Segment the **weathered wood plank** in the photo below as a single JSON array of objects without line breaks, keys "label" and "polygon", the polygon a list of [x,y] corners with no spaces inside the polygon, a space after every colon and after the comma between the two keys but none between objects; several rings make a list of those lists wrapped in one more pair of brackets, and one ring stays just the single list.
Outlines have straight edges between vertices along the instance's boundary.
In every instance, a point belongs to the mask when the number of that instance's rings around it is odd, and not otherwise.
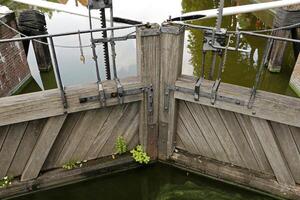
[{"label": "weathered wood plank", "polygon": [[229,160],[219,139],[217,134],[215,132],[205,114],[203,110],[201,105],[194,104],[192,103],[186,102],[186,104],[194,118],[204,137],[211,148],[214,154],[219,161],[228,162],[229,162]]},{"label": "weathered wood plank", "polygon": [[[158,24],[152,24],[151,28],[147,27],[141,27],[137,29],[137,52],[138,72],[144,85],[152,85],[154,92],[158,92],[160,87],[159,79],[160,71],[160,58],[161,54],[160,41],[160,28]],[[157,149],[158,127],[159,101],[159,95],[153,95],[153,110],[150,114],[147,107],[148,103],[148,99],[146,93],[143,97],[143,101],[140,105],[140,124],[139,139],[140,143],[144,146],[146,150],[152,159],[156,159],[158,151]],[[158,34],[154,34],[149,35],[150,32],[157,32]]]},{"label": "weathered wood plank", "polygon": [[290,129],[293,135],[293,137],[297,145],[299,153],[300,151],[300,128],[295,127],[291,127],[290,125]]},{"label": "weathered wood plank", "polygon": [[72,156],[81,141],[81,140],[85,138],[86,133],[91,125],[96,116],[97,110],[90,110],[90,111],[83,112],[81,117],[76,124],[62,151],[57,162],[60,166],[71,161],[77,161]]},{"label": "weathered wood plank", "polygon": [[5,126],[1,126],[0,129],[0,152],[2,148],[2,146],[5,140],[9,129],[9,125]]},{"label": "weathered wood plank", "polygon": [[[126,110],[123,115],[120,119],[119,121],[113,129],[110,136],[100,151],[100,152],[97,157],[101,157],[111,155],[115,153],[115,143],[117,139],[118,136],[122,136],[130,126],[130,125],[133,121],[137,115],[139,110],[140,105],[137,103],[132,103],[134,104],[129,104]],[[135,130],[134,129],[132,133],[127,133],[127,135],[131,135],[135,133],[137,131]]]},{"label": "weathered wood plank", "polygon": [[84,159],[96,137],[106,121],[112,110],[112,108],[106,108],[99,110],[95,110],[95,113],[93,114],[93,118],[90,123],[88,129],[85,131],[84,136],[85,137],[82,137],[80,142],[77,147],[72,156],[72,160],[76,160],[80,161],[84,160]]},{"label": "weathered wood plank", "polygon": [[258,173],[257,171],[253,171],[235,166],[229,165],[225,165],[222,163],[216,161],[203,158],[199,158],[199,156],[180,152],[178,153],[174,153],[171,158],[174,161],[169,163],[170,164],[181,168],[185,170],[190,170],[194,173],[204,174],[218,179],[236,183],[246,187],[255,188],[261,191],[265,191],[272,194],[277,195],[285,199],[291,199],[298,200],[300,197],[300,190],[299,186],[295,187],[288,187],[277,182],[274,176],[267,175],[262,173]]},{"label": "weathered wood plank", "polygon": [[280,184],[291,185],[295,185],[295,182],[289,169],[280,149],[278,146],[273,134],[273,132],[270,126],[267,121],[262,119],[251,117],[251,122],[255,130],[265,152],[271,166],[277,179],[277,180]]},{"label": "weathered wood plank", "polygon": [[199,151],[198,154],[211,158],[216,158],[214,154],[214,153],[204,137],[202,132],[199,128],[195,120],[189,110],[185,102],[181,101],[179,105],[179,110],[178,112],[181,119],[184,125],[187,129],[190,134],[191,138]]},{"label": "weathered wood plank", "polygon": [[[174,144],[176,131],[178,104],[174,97],[174,93],[171,91],[168,98],[165,99],[165,91],[167,88],[167,86],[174,85],[176,80],[180,75],[182,71],[182,63],[184,44],[184,27],[179,27],[173,26],[171,27],[165,26],[161,29],[166,29],[171,28],[172,30],[168,32],[163,32],[161,35],[161,62],[160,85],[160,109],[160,116],[159,118],[161,127],[158,129],[162,130],[159,135],[159,140],[163,140],[164,142],[159,143],[160,154],[159,155],[160,159],[165,159],[171,155],[174,149]],[[165,109],[165,104],[169,104],[168,109]],[[167,136],[164,135],[167,134]]]},{"label": "weathered wood plank", "polygon": [[31,180],[36,178],[37,177],[38,177],[40,171],[44,163],[55,140],[56,139],[67,116],[68,115],[61,115],[63,116],[52,117],[48,119],[36,144],[26,165],[21,177],[21,181]]},{"label": "weathered wood plank", "polygon": [[250,117],[248,116],[236,113],[235,114],[236,116],[240,126],[241,127],[246,138],[255,157],[259,166],[261,171],[263,171],[267,173],[274,174],[272,169],[267,158],[260,142],[257,136],[253,126],[250,120]]},{"label": "weathered wood plank", "polygon": [[[229,97],[240,101],[246,103],[243,105],[239,105],[219,100],[218,99],[214,106],[210,103],[210,98],[205,97],[201,97],[199,101],[194,101],[194,97],[192,93],[191,94],[183,93],[179,91],[175,91],[175,98],[208,106],[222,109],[246,115],[258,117],[264,119],[298,127],[300,127],[300,99],[281,95],[262,91],[258,91],[252,110],[247,108],[247,104],[249,100],[251,92],[251,89],[239,86],[231,85],[232,84],[221,83],[220,88],[219,86],[218,94],[224,97]],[[176,86],[185,88],[193,91],[195,82],[192,78],[186,76],[181,78],[176,82]],[[201,91],[206,92],[210,95],[213,82],[211,81],[205,80],[201,86]]]},{"label": "weathered wood plank", "polygon": [[205,114],[213,128],[216,133],[220,139],[220,141],[227,155],[229,160],[232,164],[244,167],[246,166],[238,150],[229,133],[226,127],[225,126],[223,121],[217,110],[217,109],[206,106],[202,106],[203,109]]},{"label": "weathered wood plank", "polygon": [[46,119],[40,119],[42,120],[37,120],[28,122],[28,124],[26,130],[20,143],[17,151],[12,162],[8,171],[8,174],[15,177],[21,175],[29,158],[38,139],[46,122]]},{"label": "weathered wood plank", "polygon": [[[61,99],[60,92],[58,89],[49,90],[40,92],[0,98],[0,126],[21,122],[61,115],[62,115],[66,112],[71,113],[88,110],[95,109],[103,107],[102,106],[99,101],[93,101],[81,104],[79,103],[79,97],[94,96],[99,95],[96,83],[91,83],[91,84],[68,87],[65,90],[67,100],[68,104],[68,108],[64,110]],[[125,90],[130,89],[136,89],[140,88],[144,86],[139,80],[138,78],[129,78],[127,79],[122,79],[121,81],[123,85]],[[103,83],[105,91],[109,93],[117,91],[115,81],[104,81]],[[141,101],[143,94],[136,94],[138,95],[126,96],[124,98],[124,103],[132,102]],[[111,106],[120,104],[118,98],[111,99],[107,99],[106,106]]]},{"label": "weathered wood plank", "polygon": [[300,184],[300,154],[297,147],[292,134],[288,126],[274,122],[271,122],[272,127],[278,142],[287,162],[292,174],[295,181]]},{"label": "weathered wood plank", "polygon": [[135,117],[130,124],[130,125],[125,131],[123,134],[123,136],[128,145],[128,150],[130,150],[136,147],[139,143],[139,112]]},{"label": "weathered wood plank", "polygon": [[259,166],[247,141],[237,120],[234,113],[232,112],[227,111],[219,109],[220,110],[218,110],[223,121],[227,129],[230,134],[232,139],[240,153],[241,156],[243,160],[246,165],[245,167],[250,169],[259,170]]},{"label": "weathered wood plank", "polygon": [[98,134],[90,148],[86,156],[87,160],[96,159],[98,156],[102,148],[110,136],[114,128],[117,124],[120,119],[124,114],[128,105],[129,104],[124,104],[126,105],[121,105],[114,107],[109,117],[108,117],[106,122],[101,129]]},{"label": "weathered wood plank", "polygon": [[[197,154],[201,153],[200,152],[197,146],[194,141],[190,135],[189,131],[187,129],[184,124],[182,119],[179,116],[177,127],[177,134],[179,138],[180,138],[186,149],[187,150],[192,153]],[[177,147],[177,142],[176,145]]]},{"label": "weathered wood plank", "polygon": [[43,169],[44,170],[50,169],[53,168],[61,167],[60,163],[58,163],[58,160],[61,153],[70,136],[73,132],[73,130],[75,126],[81,118],[83,114],[83,112],[79,112],[77,113],[73,113],[68,115],[62,128],[57,138],[54,143],[52,148],[44,164]]},{"label": "weathered wood plank", "polygon": [[26,122],[22,123],[21,123],[10,125],[9,130],[7,134],[7,136],[2,146],[0,153],[0,179],[7,175],[8,170],[13,160],[14,156],[21,141],[24,133],[26,129],[28,123]]}]

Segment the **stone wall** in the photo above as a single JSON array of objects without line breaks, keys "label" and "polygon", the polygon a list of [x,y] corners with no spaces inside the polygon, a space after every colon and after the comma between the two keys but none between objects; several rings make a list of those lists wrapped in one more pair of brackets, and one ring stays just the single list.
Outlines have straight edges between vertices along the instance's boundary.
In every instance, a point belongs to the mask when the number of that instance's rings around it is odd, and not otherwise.
[{"label": "stone wall", "polygon": [[[31,77],[30,71],[25,53],[22,42],[13,42],[9,43],[4,43],[0,44],[0,96],[7,96],[13,93]],[[0,39],[6,39],[10,38],[19,37],[19,35],[2,24],[0,24]],[[1,20],[10,26],[16,28],[16,24],[15,15],[13,12],[10,12],[5,15],[0,17]]]}]

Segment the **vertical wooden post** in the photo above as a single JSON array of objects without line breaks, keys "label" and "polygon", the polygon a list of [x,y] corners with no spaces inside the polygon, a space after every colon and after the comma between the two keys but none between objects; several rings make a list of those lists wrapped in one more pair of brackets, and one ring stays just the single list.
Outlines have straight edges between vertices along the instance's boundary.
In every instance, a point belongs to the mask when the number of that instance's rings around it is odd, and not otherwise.
[{"label": "vertical wooden post", "polygon": [[161,40],[161,63],[160,86],[160,113],[159,118],[160,122],[159,127],[159,159],[165,160],[172,154],[174,146],[174,136],[176,131],[177,109],[177,103],[174,97],[174,93],[172,90],[168,90],[169,86],[173,87],[180,74],[181,76],[182,70],[183,49],[184,45],[184,28],[180,26],[168,25],[163,25],[161,29],[162,29]]},{"label": "vertical wooden post", "polygon": [[159,93],[160,57],[160,28],[158,24],[152,24],[137,29],[137,51],[138,73],[141,78],[142,83],[146,86],[149,87],[149,86],[153,88],[153,94],[149,99],[148,93],[144,93],[144,97],[141,104],[140,115],[140,119],[139,136],[140,144],[143,145],[147,152],[150,156],[152,160],[157,158],[157,150],[158,128],[159,97]]},{"label": "vertical wooden post", "polygon": [[[290,6],[278,9],[274,21],[274,28],[286,26],[291,25],[296,22],[295,19],[298,18],[300,10],[300,6],[298,5],[292,5],[294,6]],[[279,41],[275,41],[273,45],[272,50],[270,55],[270,59],[268,65],[268,70],[271,72],[280,72],[284,59],[284,55],[287,44],[287,42]],[[272,32],[272,35],[280,37],[291,38],[297,39],[297,31],[291,29],[287,29],[285,30],[277,30]],[[297,57],[296,52],[298,48],[297,43],[294,47],[295,55],[295,59],[297,59]]]}]

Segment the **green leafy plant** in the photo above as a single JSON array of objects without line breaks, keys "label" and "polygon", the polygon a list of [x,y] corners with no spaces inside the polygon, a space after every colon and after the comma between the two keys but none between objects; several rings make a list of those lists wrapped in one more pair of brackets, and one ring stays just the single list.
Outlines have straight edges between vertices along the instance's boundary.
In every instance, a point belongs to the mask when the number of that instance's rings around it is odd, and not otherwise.
[{"label": "green leafy plant", "polygon": [[0,181],[0,188],[4,188],[9,186],[10,184],[11,186],[11,180],[12,182],[13,178],[14,177],[7,176],[3,177]]},{"label": "green leafy plant", "polygon": [[117,152],[117,154],[122,154],[126,152],[127,152],[127,145],[125,139],[121,136],[120,135],[117,139],[115,144],[115,148]]},{"label": "green leafy plant", "polygon": [[86,160],[82,161],[70,161],[62,166],[63,169],[70,170],[77,168],[78,168],[82,167],[83,163],[85,163],[88,161]]},{"label": "green leafy plant", "polygon": [[150,158],[144,150],[142,145],[138,145],[137,147],[136,145],[136,148],[130,151],[132,154],[133,159],[137,162],[141,164],[148,164],[150,160]]}]

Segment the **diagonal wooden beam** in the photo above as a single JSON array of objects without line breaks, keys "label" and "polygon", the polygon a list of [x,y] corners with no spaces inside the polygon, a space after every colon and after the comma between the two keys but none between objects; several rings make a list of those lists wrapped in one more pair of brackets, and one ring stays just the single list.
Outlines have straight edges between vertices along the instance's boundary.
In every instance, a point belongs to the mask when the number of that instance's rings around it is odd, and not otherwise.
[{"label": "diagonal wooden beam", "polygon": [[21,181],[25,181],[34,179],[38,176],[47,157],[51,149],[53,144],[59,133],[61,128],[62,127],[67,116],[68,115],[60,115],[62,116],[58,116],[49,118],[43,129],[39,138],[27,163],[21,177]]}]

